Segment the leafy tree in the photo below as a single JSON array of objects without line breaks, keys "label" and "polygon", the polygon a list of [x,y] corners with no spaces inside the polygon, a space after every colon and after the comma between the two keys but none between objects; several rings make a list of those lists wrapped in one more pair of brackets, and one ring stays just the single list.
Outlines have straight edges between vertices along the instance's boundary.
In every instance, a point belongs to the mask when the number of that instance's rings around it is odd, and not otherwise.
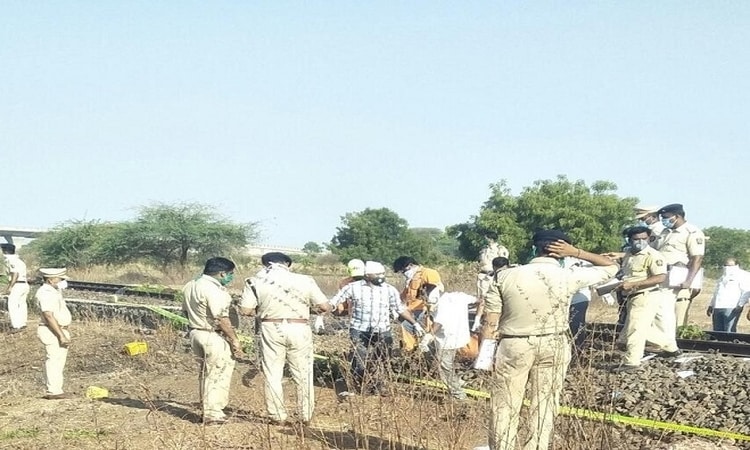
[{"label": "leafy tree", "polygon": [[726,259],[731,257],[735,258],[744,269],[750,269],[750,230],[726,228],[719,226],[704,228],[704,234],[710,238],[706,244],[706,254],[704,258],[703,266],[713,275],[717,274],[719,269],[724,263]]},{"label": "leafy tree", "polygon": [[41,266],[53,266],[75,268],[81,268],[97,264],[106,263],[107,259],[103,250],[104,243],[111,239],[117,232],[119,225],[103,223],[96,221],[72,221],[56,227],[25,246],[24,250],[30,252],[38,261]]},{"label": "leafy tree", "polygon": [[411,228],[410,230],[418,240],[423,240],[430,249],[430,254],[426,259],[434,261],[441,261],[447,259],[453,259],[459,257],[459,243],[456,238],[437,228]]},{"label": "leafy tree", "polygon": [[536,230],[558,228],[567,231],[576,244],[588,250],[598,252],[617,250],[621,244],[621,231],[625,225],[632,222],[632,211],[638,199],[630,197],[622,198],[615,194],[617,187],[613,182],[597,181],[590,186],[581,180],[573,182],[561,175],[554,180],[537,180],[532,186],[524,188],[518,196],[513,196],[505,181],[490,185],[490,197],[481,207],[478,215],[472,217],[468,222],[448,227],[448,233],[458,239],[460,256],[470,260],[476,259],[483,244],[482,234],[487,231],[494,231],[499,234],[501,243],[508,248],[513,260],[525,260],[528,256],[529,241]]},{"label": "leafy tree", "polygon": [[242,249],[257,236],[256,224],[237,224],[229,221],[218,214],[212,206],[195,203],[185,203],[172,205],[159,203],[151,206],[141,206],[136,220],[123,226],[109,248],[109,259],[117,261],[146,260],[164,268],[176,262],[183,268],[187,265],[191,257],[200,260],[219,255],[227,255]]},{"label": "leafy tree", "polygon": [[302,251],[308,255],[314,256],[319,254],[323,251],[323,247],[319,244],[317,242],[309,241],[303,246]]},{"label": "leafy tree", "polygon": [[138,217],[133,221],[118,223],[74,222],[57,227],[29,244],[30,249],[43,265],[75,267],[84,267],[96,264],[113,264],[140,261],[150,262],[164,268],[177,262],[183,269],[191,258],[202,259],[212,256],[230,254],[240,250],[257,236],[256,224],[235,224],[218,215],[212,207],[193,203],[172,205],[160,204],[140,208]]},{"label": "leafy tree", "polygon": [[430,257],[430,242],[419,238],[409,229],[407,221],[388,208],[371,209],[371,207],[359,212],[349,213],[342,217],[342,223],[329,244],[330,251],[340,257],[341,261],[347,261],[354,258],[379,261],[388,265],[400,255],[411,255],[419,261],[431,262]]}]

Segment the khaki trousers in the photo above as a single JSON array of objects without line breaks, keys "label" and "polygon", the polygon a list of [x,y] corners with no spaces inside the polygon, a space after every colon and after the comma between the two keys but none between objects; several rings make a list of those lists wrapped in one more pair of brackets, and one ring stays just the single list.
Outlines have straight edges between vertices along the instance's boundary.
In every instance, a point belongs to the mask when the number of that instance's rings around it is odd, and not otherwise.
[{"label": "khaki trousers", "polygon": [[29,293],[29,285],[26,283],[15,283],[8,296],[8,310],[11,327],[15,329],[21,328],[27,326],[28,314],[27,297]]},{"label": "khaki trousers", "polygon": [[624,331],[626,346],[626,354],[623,362],[627,365],[635,366],[640,365],[640,361],[643,356],[645,347],[646,340],[651,336],[651,342],[661,347],[665,346],[665,338],[659,333],[651,333],[651,329],[660,310],[663,296],[659,290],[642,293],[629,297],[627,301],[627,319]]},{"label": "khaki trousers", "polygon": [[689,325],[689,311],[692,301],[690,299],[691,293],[690,289],[679,289],[672,289],[676,300],[675,307],[676,327]]},{"label": "khaki trousers", "polygon": [[282,421],[287,420],[288,416],[285,405],[282,384],[285,363],[289,363],[289,369],[293,380],[297,388],[297,400],[300,420],[305,421],[311,420],[314,408],[313,371],[313,353],[312,332],[309,324],[297,323],[280,323],[262,322],[261,327],[261,359],[262,369],[265,379],[265,397],[267,410],[271,419]]},{"label": "khaki trousers", "polygon": [[[46,393],[49,395],[58,395],[63,393],[63,385],[64,379],[63,374],[68,352],[68,348],[59,346],[59,341],[56,335],[46,326],[38,326],[37,335],[40,340],[45,346],[46,358],[44,365],[44,371],[46,386]],[[70,339],[70,335],[67,330],[63,330],[64,335]]]},{"label": "khaki trousers", "polygon": [[493,377],[490,385],[491,395],[491,411],[489,441],[489,447],[493,450],[515,450],[521,408],[527,387],[530,399],[530,418],[531,435],[522,448],[526,450],[548,449],[565,376],[571,357],[571,347],[570,338],[564,334],[559,335],[519,338],[501,338],[495,357]]},{"label": "khaki trousers", "polygon": [[674,289],[669,288],[663,288],[652,294],[660,296],[659,307],[646,340],[658,346],[664,351],[673,352],[678,349],[676,342],[675,299]]},{"label": "khaki trousers", "polygon": [[221,419],[225,417],[224,409],[228,405],[231,380],[235,365],[229,344],[223,337],[214,331],[200,330],[191,330],[190,335],[190,340],[193,353],[199,358],[200,369],[199,376],[199,394],[202,405],[204,419]]}]

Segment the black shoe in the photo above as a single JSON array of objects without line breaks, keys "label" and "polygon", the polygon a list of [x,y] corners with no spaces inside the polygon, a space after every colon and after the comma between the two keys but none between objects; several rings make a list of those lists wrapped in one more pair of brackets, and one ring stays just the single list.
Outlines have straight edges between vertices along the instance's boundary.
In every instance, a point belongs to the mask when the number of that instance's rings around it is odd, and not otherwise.
[{"label": "black shoe", "polygon": [[641,367],[637,365],[620,365],[620,366],[613,368],[612,371],[614,373],[619,373],[630,372],[638,370]]},{"label": "black shoe", "polygon": [[664,358],[673,358],[681,356],[683,354],[682,350],[678,349],[675,351],[671,352],[667,351],[663,351],[657,354],[657,357]]}]

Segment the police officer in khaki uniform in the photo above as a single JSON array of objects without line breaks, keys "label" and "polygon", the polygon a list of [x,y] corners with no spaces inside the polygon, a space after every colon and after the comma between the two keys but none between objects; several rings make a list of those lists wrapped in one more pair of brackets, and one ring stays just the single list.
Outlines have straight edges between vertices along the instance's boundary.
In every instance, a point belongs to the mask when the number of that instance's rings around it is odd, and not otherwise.
[{"label": "police officer in khaki uniform", "polygon": [[[690,289],[694,279],[701,269],[702,262],[705,251],[705,236],[699,228],[685,221],[685,212],[682,204],[671,204],[661,208],[658,212],[665,228],[662,232],[658,242],[658,250],[664,255],[669,270],[674,266],[687,268],[687,278],[678,286],[669,286],[675,306],[676,326],[688,325],[689,309],[692,299],[700,290]],[[664,330],[665,334],[670,330]]]},{"label": "police officer in khaki uniform", "polygon": [[497,242],[498,235],[494,232],[490,231],[484,234],[486,244],[481,250],[479,256],[479,268],[477,276],[477,298],[481,302],[491,283],[495,272],[492,263],[493,259],[499,257],[508,258],[509,254],[508,249]]},{"label": "police officer in khaki uniform", "polygon": [[2,244],[0,247],[5,258],[7,266],[7,272],[9,277],[8,288],[8,312],[11,324],[11,333],[16,333],[26,329],[28,314],[27,299],[29,292],[29,286],[27,280],[27,268],[25,263],[16,253],[16,247],[12,244]]},{"label": "police officer in khaki uniform", "polygon": [[184,298],[182,307],[188,318],[190,331],[190,340],[193,353],[200,359],[199,390],[202,406],[203,423],[207,425],[218,425],[228,422],[224,410],[228,404],[231,380],[235,365],[235,357],[240,358],[243,354],[241,344],[231,323],[229,316],[230,312],[231,298],[225,287],[233,280],[235,265],[230,259],[215,257],[206,261],[202,275],[186,284],[183,289]]},{"label": "police officer in khaki uniform", "polygon": [[659,313],[662,301],[664,297],[660,288],[666,279],[667,273],[667,266],[663,256],[649,245],[652,231],[646,226],[636,226],[628,229],[629,250],[623,261],[622,268],[624,282],[619,288],[627,300],[628,318],[624,334],[626,341],[626,354],[622,365],[616,368],[614,372],[621,372],[633,370],[639,367],[647,338],[655,345],[661,348],[664,354],[673,356],[679,353],[674,336],[658,336],[658,340],[649,334],[653,323],[664,319]]},{"label": "police officer in khaki uniform", "polygon": [[44,371],[46,383],[46,392],[45,399],[55,400],[69,398],[63,390],[64,377],[63,373],[67,358],[68,348],[71,338],[68,328],[72,321],[71,314],[62,295],[62,291],[67,283],[66,268],[44,268],[40,270],[43,279],[43,283],[34,296],[38,302],[41,313],[41,320],[38,327],[37,336],[45,346],[46,358],[44,365]]},{"label": "police officer in khaki uniform", "polygon": [[660,207],[654,206],[639,206],[634,209],[635,214],[635,218],[639,221],[638,226],[647,226],[651,231],[650,244],[653,248],[658,249],[659,245],[658,241],[664,228],[665,228],[661,222],[658,212]]},{"label": "police officer in khaki uniform", "polygon": [[[557,230],[547,230],[534,233],[533,240],[536,256],[528,264],[499,272],[486,297],[482,334],[483,339],[499,338],[491,384],[491,414],[489,436],[489,445],[491,450],[512,450],[516,448],[516,439],[521,409],[528,382],[531,406],[529,422],[534,428],[528,442],[524,443],[523,449],[548,449],[564,380],[571,355],[568,313],[571,296],[581,288],[610,279],[616,274],[618,267],[610,258],[584,251],[573,246],[567,235]],[[563,268],[559,260],[565,257],[576,257],[595,266]]]},{"label": "police officer in khaki uniform", "polygon": [[287,421],[288,415],[285,406],[282,384],[285,363],[288,363],[293,380],[297,387],[300,420],[307,424],[312,418],[314,407],[313,374],[313,352],[312,331],[309,323],[310,309],[314,306],[318,311],[327,312],[333,310],[327,298],[311,277],[290,272],[291,258],[283,253],[272,252],[263,255],[261,260],[264,267],[256,276],[246,280],[245,286],[240,304],[240,314],[251,315],[257,314],[260,326],[262,369],[265,379],[265,395],[268,414],[274,422],[281,424]]}]

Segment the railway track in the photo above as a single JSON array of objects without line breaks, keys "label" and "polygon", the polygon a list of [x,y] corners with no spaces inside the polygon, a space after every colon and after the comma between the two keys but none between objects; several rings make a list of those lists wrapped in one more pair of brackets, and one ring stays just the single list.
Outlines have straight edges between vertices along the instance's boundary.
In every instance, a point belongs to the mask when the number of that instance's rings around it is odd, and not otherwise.
[{"label": "railway track", "polygon": [[[677,344],[680,349],[684,351],[708,353],[713,353],[737,357],[750,357],[750,334],[733,333],[707,331],[703,332],[708,339],[677,339]],[[607,336],[612,336],[622,328],[616,324],[608,323],[588,323],[587,330],[593,334],[595,340]]]},{"label": "railway track", "polygon": [[68,289],[82,291],[105,293],[116,295],[127,295],[157,298],[162,299],[175,300],[179,292],[170,288],[165,288],[157,286],[147,286],[129,285],[105,283],[93,282],[74,280],[68,280]]}]

